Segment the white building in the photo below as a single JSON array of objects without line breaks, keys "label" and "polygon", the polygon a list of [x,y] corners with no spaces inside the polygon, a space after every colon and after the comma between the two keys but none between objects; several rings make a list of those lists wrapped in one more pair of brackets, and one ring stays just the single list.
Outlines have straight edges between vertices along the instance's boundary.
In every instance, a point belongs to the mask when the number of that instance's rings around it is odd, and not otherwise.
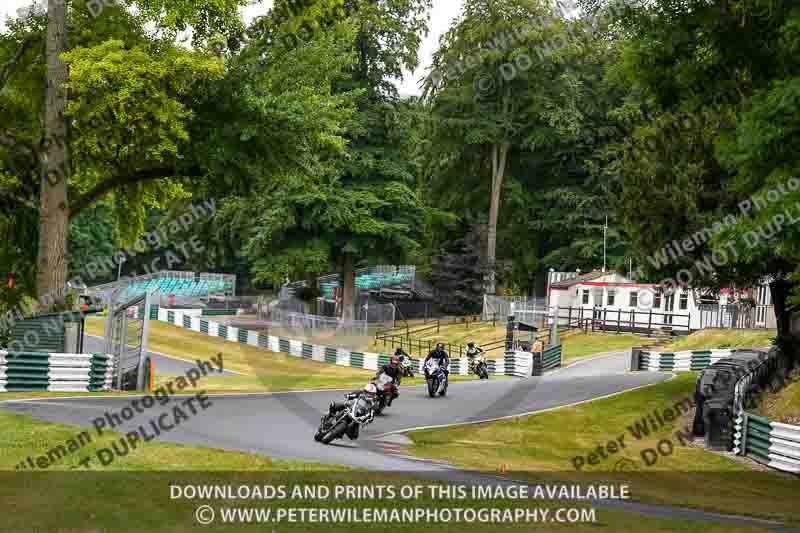
[{"label": "white building", "polygon": [[677,332],[684,333],[709,327],[731,327],[731,324],[744,323],[738,316],[738,306],[728,305],[742,295],[756,293],[759,305],[751,318],[748,313],[747,324],[751,327],[774,327],[774,312],[771,307],[762,303],[769,292],[762,287],[753,291],[742,291],[736,295],[734,291],[723,289],[716,300],[698,301],[697,291],[689,289],[679,289],[665,294],[656,284],[638,283],[618,273],[611,271],[596,271],[566,279],[562,276],[548,285],[547,294],[548,307],[551,313],[557,312],[561,324],[593,319],[600,321],[605,329],[624,331],[642,331],[656,329],[667,329]]}]

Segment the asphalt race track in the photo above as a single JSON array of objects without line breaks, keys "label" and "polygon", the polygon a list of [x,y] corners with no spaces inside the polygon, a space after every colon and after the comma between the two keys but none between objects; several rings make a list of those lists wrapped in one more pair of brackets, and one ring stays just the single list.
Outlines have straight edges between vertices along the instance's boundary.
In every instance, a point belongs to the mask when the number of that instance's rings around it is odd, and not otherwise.
[{"label": "asphalt race track", "polygon": [[[263,454],[278,459],[294,459],[388,471],[402,471],[451,483],[520,483],[477,472],[462,471],[447,465],[405,456],[402,451],[403,431],[417,428],[483,421],[528,413],[591,400],[669,379],[673,374],[658,372],[627,372],[630,351],[585,360],[536,379],[499,378],[451,383],[447,396],[430,399],[424,386],[402,387],[397,401],[362,432],[359,440],[340,439],[328,446],[314,442],[313,436],[322,413],[332,400],[340,400],[346,391],[304,391],[281,393],[228,394],[211,396],[212,406],[158,437],[165,441]],[[94,397],[48,398],[0,402],[1,408],[38,418],[91,427],[92,421],[110,411],[117,413],[137,397]],[[661,517],[749,525],[776,531],[797,531],[775,522],[747,517],[714,513],[691,509],[618,500],[595,500],[593,505]],[[176,397],[165,406],[158,405],[115,428],[119,432],[132,431],[165,413],[186,398]],[[192,365],[157,353],[157,359],[179,374]]]},{"label": "asphalt race track", "polygon": [[[312,438],[322,413],[332,401],[341,399],[346,391],[324,391],[214,395],[211,407],[162,436],[166,441],[260,453],[279,459],[293,459],[385,470],[421,469],[424,464],[387,453],[369,440],[383,434],[416,428],[486,420],[532,412],[592,399],[661,381],[670,377],[669,373],[645,372],[625,373],[629,356],[627,352],[591,360],[553,372],[540,378],[501,378],[451,383],[447,396],[430,399],[424,386],[401,387],[400,398],[370,425],[364,429],[358,441],[339,440],[328,446],[317,443]],[[91,427],[91,421],[109,410],[117,412],[132,401],[130,397],[85,397],[79,398],[12,401],[0,404],[4,408],[36,417]],[[171,409],[172,403],[138,415],[117,429],[121,431],[131,431],[156,416]]]}]

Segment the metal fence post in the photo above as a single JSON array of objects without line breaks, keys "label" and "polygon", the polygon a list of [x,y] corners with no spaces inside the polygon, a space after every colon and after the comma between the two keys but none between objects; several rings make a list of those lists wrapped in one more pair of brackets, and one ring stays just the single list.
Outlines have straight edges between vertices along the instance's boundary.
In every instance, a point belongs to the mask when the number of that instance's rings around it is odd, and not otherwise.
[{"label": "metal fence post", "polygon": [[741,434],[740,451],[740,455],[745,456],[747,455],[747,438],[749,419],[748,414],[744,411],[742,411],[742,423]]},{"label": "metal fence post", "polygon": [[145,356],[147,349],[147,343],[149,331],[149,314],[147,310],[149,309],[151,302],[151,293],[147,291],[144,301],[144,307],[145,311],[143,316],[142,337],[140,345],[139,358],[137,372],[137,390],[144,390],[145,381],[144,380]]},{"label": "metal fence post", "polygon": [[118,352],[117,356],[120,362],[119,366],[118,381],[118,390],[122,390],[122,357],[124,352],[127,339],[127,312],[123,309],[122,316],[122,320],[120,321],[119,344]]}]

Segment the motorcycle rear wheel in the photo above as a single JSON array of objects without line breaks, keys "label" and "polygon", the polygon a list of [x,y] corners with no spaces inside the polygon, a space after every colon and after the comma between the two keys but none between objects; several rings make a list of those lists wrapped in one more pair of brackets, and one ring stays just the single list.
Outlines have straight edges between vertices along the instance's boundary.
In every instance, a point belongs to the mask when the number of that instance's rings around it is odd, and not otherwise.
[{"label": "motorcycle rear wheel", "polygon": [[337,438],[341,438],[344,434],[348,425],[346,419],[340,422],[332,429],[326,434],[322,437],[321,442],[326,445],[328,444]]}]

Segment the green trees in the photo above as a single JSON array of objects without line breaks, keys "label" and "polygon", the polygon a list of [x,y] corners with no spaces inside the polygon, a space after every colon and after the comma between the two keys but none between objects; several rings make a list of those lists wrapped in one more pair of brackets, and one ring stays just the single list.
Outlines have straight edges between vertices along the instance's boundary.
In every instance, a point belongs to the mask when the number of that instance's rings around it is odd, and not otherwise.
[{"label": "green trees", "polygon": [[[142,27],[148,21],[170,31],[193,25],[197,44],[202,42],[211,28],[223,24],[218,17],[234,15],[238,1],[177,3],[160,1],[157,11],[145,11],[135,18],[122,7],[108,5],[90,14],[87,5],[78,2],[68,13],[66,2],[50,0],[46,17],[35,15],[29,20],[17,22],[3,38],[10,67],[5,72],[0,103],[9,112],[29,101],[25,110],[31,120],[24,126],[2,129],[7,198],[23,198],[38,206],[39,218],[36,293],[41,300],[58,298],[66,283],[68,263],[68,219],[107,194],[117,191],[114,200],[122,236],[128,241],[141,227],[144,206],[170,200],[181,189],[159,183],[148,188],[152,181],[179,177],[183,169],[176,168],[180,143],[187,141],[184,129],[189,116],[184,102],[193,83],[221,71],[222,63],[201,51],[192,53],[165,40],[148,37]],[[46,42],[44,58],[31,51],[36,42]],[[41,95],[30,84],[35,80],[48,89]],[[67,77],[67,61],[74,63]],[[67,53],[67,31],[72,49]],[[161,77],[148,79],[156,71]]]},{"label": "green trees", "polygon": [[322,3],[311,3],[271,30],[277,43],[288,43],[279,34],[297,27],[299,20],[312,20],[316,29],[307,41],[300,40],[288,47],[286,54],[294,54],[305,68],[292,72],[292,82],[301,87],[332,88],[329,101],[338,104],[326,110],[321,101],[311,101],[302,121],[323,119],[334,128],[318,145],[299,152],[300,164],[289,172],[261,173],[251,193],[235,195],[227,200],[222,214],[230,221],[230,229],[245,236],[244,254],[250,259],[254,277],[280,285],[286,277],[310,279],[334,266],[343,274],[343,318],[353,318],[355,298],[354,271],[360,262],[399,262],[417,251],[426,215],[425,205],[416,188],[416,174],[407,140],[412,131],[389,77],[401,75],[403,66],[414,66],[420,31],[424,29],[419,3],[390,1],[347,3],[349,18],[333,19]]},{"label": "green trees", "polygon": [[[426,84],[435,118],[431,157],[439,179],[489,198],[487,243],[485,249],[487,294],[495,293],[495,277],[498,221],[500,216],[503,189],[509,178],[520,179],[525,174],[508,175],[518,157],[528,151],[543,159],[551,158],[556,147],[567,138],[575,136],[579,128],[580,114],[575,105],[577,82],[567,66],[578,52],[578,46],[567,33],[565,21],[553,16],[548,5],[541,2],[466,0],[461,20],[442,38],[441,47],[434,57],[433,71]],[[535,181],[536,177],[528,175],[527,179]]]},{"label": "green trees", "polygon": [[[775,2],[768,11],[754,6],[735,12],[723,2],[692,2],[682,5],[658,1],[655,6],[629,11],[620,19],[630,31],[624,57],[627,79],[644,94],[649,116],[626,140],[622,160],[624,175],[623,207],[631,242],[642,258],[640,262],[654,279],[674,278],[670,285],[688,285],[702,290],[730,286],[744,288],[770,281],[781,335],[787,331],[786,297],[788,279],[797,266],[796,235],[789,213],[798,198],[789,185],[799,166],[791,145],[797,132],[797,30],[800,12],[787,3]],[[774,201],[760,203],[768,194]]]},{"label": "green trees", "polygon": [[[600,267],[603,255],[603,223],[609,218],[608,266],[620,266],[632,257],[641,277],[712,289],[771,281],[780,309],[800,298],[785,294],[796,276],[797,252],[793,208],[800,199],[790,186],[797,175],[800,86],[800,14],[788,4],[774,2],[770,12],[752,7],[733,12],[724,2],[658,2],[622,7],[603,2],[585,2],[581,18],[563,18],[550,3],[515,0],[466,0],[463,13],[441,39],[421,98],[401,102],[391,80],[415,67],[430,0],[350,0],[276,1],[273,12],[245,28],[236,13],[239,0],[76,4],[12,21],[0,38],[0,232],[0,260],[17,274],[18,288],[3,299],[58,291],[66,280],[68,263],[82,263],[93,251],[128,244],[177,204],[210,198],[219,208],[217,217],[203,223],[205,254],[186,264],[249,272],[257,282],[279,286],[286,278],[309,279],[335,268],[343,274],[344,317],[354,316],[354,269],[369,264],[412,261],[426,272],[457,232],[441,220],[480,221],[484,242],[475,250],[484,272],[484,292],[494,293],[497,283],[530,292],[538,272]],[[91,227],[88,210],[115,224],[114,234]],[[176,44],[176,32],[192,29],[192,48]],[[37,261],[36,279],[24,271],[30,261]],[[776,194],[780,196],[760,207],[754,199]],[[138,6],[135,17],[125,7]]]}]

